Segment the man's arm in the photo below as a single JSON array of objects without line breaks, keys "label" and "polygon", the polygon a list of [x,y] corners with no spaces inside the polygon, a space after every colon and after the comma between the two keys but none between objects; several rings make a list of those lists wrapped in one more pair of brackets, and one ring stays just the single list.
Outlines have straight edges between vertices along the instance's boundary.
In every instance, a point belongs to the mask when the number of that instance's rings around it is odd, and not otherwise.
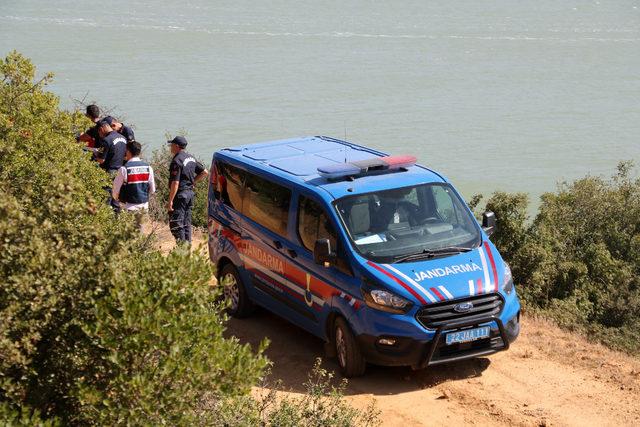
[{"label": "man's arm", "polygon": [[179,183],[179,181],[171,181],[170,184],[170,190],[167,208],[169,213],[173,211],[173,201],[178,191]]},{"label": "man's arm", "polygon": [[155,181],[154,172],[152,167],[149,167],[149,178],[148,182],[149,188],[149,193],[150,195],[155,193],[156,189]]},{"label": "man's arm", "polygon": [[122,186],[125,180],[126,171],[126,167],[121,167],[116,175],[114,179],[112,190],[112,198],[117,201],[119,201],[119,194]]},{"label": "man's arm", "polygon": [[110,149],[110,148],[109,144],[103,141],[101,141],[100,146],[99,146],[97,151],[96,152],[96,161],[100,164],[102,165],[105,161],[109,155]]},{"label": "man's arm", "polygon": [[200,180],[207,176],[208,174],[208,173],[207,169],[204,169],[203,171],[198,174],[195,178],[194,183],[196,183]]}]

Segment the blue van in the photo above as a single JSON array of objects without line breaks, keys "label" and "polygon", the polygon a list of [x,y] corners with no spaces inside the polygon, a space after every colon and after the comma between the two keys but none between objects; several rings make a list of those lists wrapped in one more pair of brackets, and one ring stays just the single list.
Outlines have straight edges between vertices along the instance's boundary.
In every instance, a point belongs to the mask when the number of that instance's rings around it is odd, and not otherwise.
[{"label": "blue van", "polygon": [[229,303],[229,313],[235,317],[247,317],[258,304],[324,340],[346,377],[363,375],[367,363],[418,368],[481,356],[507,349],[519,334],[520,306],[510,269],[488,237],[495,228],[496,217],[490,211],[484,214],[481,227],[455,188],[442,175],[416,163],[412,156],[393,156],[330,137],[318,136],[260,143],[223,149],[214,153],[208,203],[209,252]]}]

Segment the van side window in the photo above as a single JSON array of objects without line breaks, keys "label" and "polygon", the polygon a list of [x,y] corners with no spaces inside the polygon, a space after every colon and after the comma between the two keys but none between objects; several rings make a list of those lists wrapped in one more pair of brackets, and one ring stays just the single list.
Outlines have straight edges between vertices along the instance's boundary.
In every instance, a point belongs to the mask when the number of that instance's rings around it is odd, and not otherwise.
[{"label": "van side window", "polygon": [[240,211],[242,210],[242,197],[243,183],[245,179],[245,173],[239,169],[226,163],[216,162],[215,165],[216,180],[217,180],[214,190],[214,195],[224,203],[230,207]]},{"label": "van side window", "polygon": [[288,215],[291,196],[291,190],[272,182],[252,174],[247,174],[245,184],[244,202],[242,212],[246,216],[256,222],[274,232],[283,236],[287,236]]},{"label": "van side window", "polygon": [[302,196],[300,198],[298,214],[298,232],[304,246],[311,251],[313,251],[316,240],[326,238],[330,240],[331,246],[335,251],[336,245],[336,234],[327,216],[321,206],[312,200]]},{"label": "van side window", "polygon": [[325,238],[329,239],[333,251],[337,252],[336,268],[346,274],[353,275],[342,247],[338,244],[336,232],[323,208],[319,204],[312,200],[300,195],[298,210],[298,233],[305,248],[313,252],[314,247],[316,240]]}]

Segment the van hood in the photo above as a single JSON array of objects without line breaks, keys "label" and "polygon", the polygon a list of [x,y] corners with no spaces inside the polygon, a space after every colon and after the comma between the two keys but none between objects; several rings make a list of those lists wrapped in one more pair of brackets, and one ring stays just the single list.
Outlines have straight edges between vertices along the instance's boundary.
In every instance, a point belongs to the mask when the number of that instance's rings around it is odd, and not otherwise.
[{"label": "van hood", "polygon": [[388,287],[401,295],[408,296],[413,300],[423,305],[430,304],[482,294],[498,292],[504,285],[504,262],[491,242],[485,241],[481,246],[471,251],[447,257],[392,264],[380,264],[368,261],[369,270]]}]

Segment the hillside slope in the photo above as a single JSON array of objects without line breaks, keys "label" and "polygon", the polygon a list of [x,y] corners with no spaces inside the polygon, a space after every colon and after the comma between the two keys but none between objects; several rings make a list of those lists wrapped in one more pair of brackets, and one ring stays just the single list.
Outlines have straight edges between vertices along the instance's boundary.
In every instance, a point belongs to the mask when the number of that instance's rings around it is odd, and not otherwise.
[{"label": "hillside slope", "polygon": [[[390,368],[370,366],[365,377],[350,380],[346,397],[353,405],[365,407],[372,397],[376,399],[384,426],[411,426],[461,423],[479,425],[640,425],[640,360],[589,342],[583,337],[562,330],[545,320],[524,316],[521,335],[509,351],[483,358],[416,371],[406,368]],[[304,383],[316,357],[323,357],[323,342],[265,310],[258,310],[252,318],[230,321],[228,333],[256,346],[265,336],[272,342],[266,354],[273,361],[272,382],[279,380],[289,393],[302,393]],[[165,225],[154,224],[159,244],[165,251],[174,246]],[[325,367],[338,370],[334,360],[326,360]],[[198,234],[198,242],[204,242],[204,235]]]}]

